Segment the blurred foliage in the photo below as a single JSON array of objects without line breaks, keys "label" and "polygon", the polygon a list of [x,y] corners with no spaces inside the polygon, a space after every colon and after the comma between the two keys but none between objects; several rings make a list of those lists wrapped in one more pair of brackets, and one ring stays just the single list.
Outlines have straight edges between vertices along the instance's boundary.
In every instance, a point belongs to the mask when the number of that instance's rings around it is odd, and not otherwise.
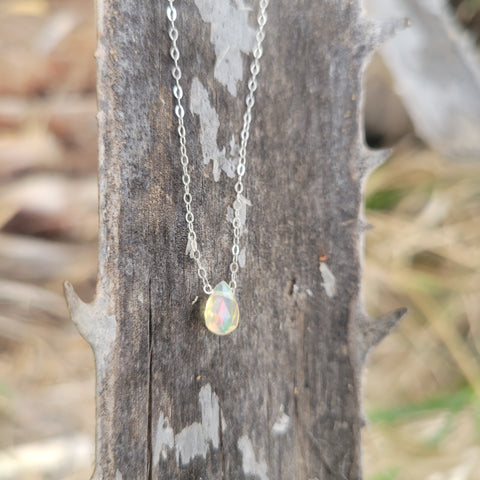
[{"label": "blurred foliage", "polygon": [[460,6],[468,11],[472,14],[474,14],[480,11],[480,0],[463,0],[460,2]]},{"label": "blurred foliage", "polygon": [[472,32],[476,39],[478,45],[480,42],[480,0],[449,0],[460,22]]},{"label": "blurred foliage", "polygon": [[445,395],[432,397],[420,402],[408,404],[402,406],[381,410],[373,410],[368,413],[368,417],[371,422],[384,422],[389,423],[411,419],[412,417],[420,415],[433,411],[447,411],[451,413],[455,413],[467,407],[475,404],[477,399],[475,394],[469,386],[457,391],[449,392]]},{"label": "blurred foliage", "polygon": [[394,480],[397,478],[398,474],[398,469],[396,468],[390,468],[382,472],[369,477],[368,480]]},{"label": "blurred foliage", "polygon": [[405,192],[403,189],[391,188],[393,189],[381,190],[376,191],[367,197],[365,205],[367,210],[392,210],[400,201],[405,194]]},{"label": "blurred foliage", "polygon": [[387,478],[391,473],[396,480],[451,480],[462,469],[461,479],[479,480],[480,473],[480,324],[480,202],[480,165],[447,161],[410,139],[405,139],[388,162],[371,176],[367,186],[366,205],[367,220],[375,227],[367,232],[367,251],[364,275],[367,306],[373,314],[380,315],[399,306],[408,305],[410,313],[395,332],[384,340],[372,355],[367,377],[365,401],[370,423],[364,434],[365,467],[368,479]]}]

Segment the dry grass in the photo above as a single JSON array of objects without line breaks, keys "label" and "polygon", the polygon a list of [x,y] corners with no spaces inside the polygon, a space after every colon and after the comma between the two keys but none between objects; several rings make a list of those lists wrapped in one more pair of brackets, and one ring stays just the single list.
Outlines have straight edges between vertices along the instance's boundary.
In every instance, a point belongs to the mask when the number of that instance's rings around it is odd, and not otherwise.
[{"label": "dry grass", "polygon": [[369,182],[367,196],[367,218],[376,227],[367,234],[367,258],[364,273],[366,298],[371,311],[378,314],[401,305],[409,306],[410,314],[397,331],[385,340],[371,356],[365,391],[366,409],[372,420],[364,435],[365,467],[370,478],[421,480],[480,480],[480,355],[480,295],[480,164],[463,165],[445,161],[432,152],[406,140],[387,165],[377,171]]}]

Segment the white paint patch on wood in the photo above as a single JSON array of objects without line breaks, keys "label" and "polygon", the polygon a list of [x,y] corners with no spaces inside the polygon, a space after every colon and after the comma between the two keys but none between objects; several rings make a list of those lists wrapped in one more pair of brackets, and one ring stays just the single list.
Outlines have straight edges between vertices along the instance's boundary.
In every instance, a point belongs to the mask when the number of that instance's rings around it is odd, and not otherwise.
[{"label": "white paint patch on wood", "polygon": [[177,464],[186,465],[197,456],[205,458],[208,450],[208,439],[205,434],[205,431],[202,425],[198,423],[194,423],[182,430],[175,438],[176,456]]},{"label": "white paint patch on wood", "polygon": [[192,81],[190,95],[190,109],[193,115],[199,115],[200,125],[200,143],[202,148],[203,160],[206,165],[211,161],[213,165],[213,176],[215,181],[219,181],[222,170],[232,179],[235,175],[236,164],[237,162],[233,155],[238,149],[233,138],[230,147],[233,156],[227,157],[225,146],[220,151],[217,144],[217,136],[220,123],[217,112],[211,104],[208,97],[208,92],[198,78],[194,77]]},{"label": "white paint patch on wood", "polygon": [[220,410],[218,398],[216,394],[212,392],[210,384],[206,384],[200,391],[199,396],[199,401],[201,409],[202,421],[202,425],[206,439],[211,441],[213,448],[218,449],[219,445],[219,434]]},{"label": "white paint patch on wood", "polygon": [[165,418],[163,412],[161,412],[157,423],[157,427],[155,436],[153,456],[154,463],[155,467],[158,463],[161,453],[164,460],[168,459],[167,458],[167,450],[174,448],[174,432],[170,425],[168,418]]},{"label": "white paint patch on wood", "polygon": [[175,435],[173,429],[162,411],[160,414],[155,433],[153,459],[155,468],[160,460],[160,453],[165,461],[167,457],[167,453],[169,449],[175,449],[177,464],[185,465],[198,456],[206,457],[210,444],[212,448],[218,449],[220,444],[219,431],[221,418],[221,423],[222,433],[226,428],[226,423],[220,408],[218,397],[212,390],[209,383],[201,388],[199,395],[199,401],[202,419],[201,423],[196,422],[184,428],[182,431]]},{"label": "white paint patch on wood", "polygon": [[201,409],[202,423],[195,423],[183,429],[180,433],[175,436],[175,443],[177,463],[184,465],[188,463],[196,456],[201,456],[205,458],[209,447],[209,441],[214,449],[218,449],[219,445],[219,429],[220,409],[217,395],[213,393],[210,384],[206,384],[200,391],[199,396],[199,401]]},{"label": "white paint patch on wood", "polygon": [[211,24],[210,40],[214,47],[216,56],[216,60],[213,77],[226,87],[232,96],[237,97],[237,82],[243,79],[243,63],[242,54],[248,54],[254,49],[256,30],[248,24],[248,15],[252,8],[242,0],[231,1],[227,0],[194,0],[203,20]]},{"label": "white paint patch on wood", "polygon": [[320,270],[323,280],[322,285],[328,297],[333,298],[336,293],[336,279],[334,275],[331,271],[328,266],[325,262],[320,262]]},{"label": "white paint patch on wood", "polygon": [[116,471],[115,480],[123,480],[123,476],[119,470],[117,469]]},{"label": "white paint patch on wood", "polygon": [[245,248],[242,248],[240,251],[238,258],[238,261],[240,268],[244,268],[245,267],[246,259],[246,252]]},{"label": "white paint patch on wood", "polygon": [[264,460],[257,462],[255,455],[254,449],[251,441],[247,435],[243,435],[238,441],[237,445],[242,454],[242,467],[243,471],[246,476],[250,475],[261,480],[268,480],[267,470],[267,466]]},{"label": "white paint patch on wood", "polygon": [[[185,253],[185,255],[190,257],[193,261],[195,259],[194,254],[194,246],[190,237],[188,237],[187,242]],[[196,244],[196,241],[195,242]]]},{"label": "white paint patch on wood", "polygon": [[272,428],[273,433],[277,435],[281,435],[285,434],[289,430],[291,418],[287,415],[288,414],[282,413],[278,419],[277,419]]},{"label": "white paint patch on wood", "polygon": [[[247,206],[252,206],[252,203],[246,197],[241,194],[240,193],[236,199],[240,202],[239,208],[240,230],[240,234],[242,234],[246,222],[247,210]],[[227,221],[233,224],[234,218],[234,211],[232,207],[227,207],[227,213],[226,217]]]}]

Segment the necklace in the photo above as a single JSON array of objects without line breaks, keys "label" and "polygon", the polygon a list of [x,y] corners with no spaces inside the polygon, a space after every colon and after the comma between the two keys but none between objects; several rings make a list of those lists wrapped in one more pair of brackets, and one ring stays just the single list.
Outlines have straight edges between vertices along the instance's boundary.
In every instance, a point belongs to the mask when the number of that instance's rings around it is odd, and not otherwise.
[{"label": "necklace", "polygon": [[258,27],[256,34],[256,42],[250,67],[251,75],[247,83],[248,89],[245,102],[246,110],[243,116],[243,125],[240,136],[241,140],[238,156],[238,162],[236,170],[237,178],[235,185],[236,198],[233,204],[234,217],[232,222],[233,230],[232,261],[229,266],[231,277],[230,282],[221,281],[214,288],[210,285],[206,271],[203,265],[194,228],[194,217],[192,209],[192,196],[190,192],[189,158],[186,149],[186,131],[184,123],[184,116],[185,112],[182,103],[183,92],[180,82],[182,75],[181,69],[179,64],[180,54],[177,42],[179,33],[175,23],[177,16],[177,12],[174,6],[175,0],[168,0],[167,15],[170,24],[168,33],[171,41],[170,55],[174,63],[172,74],[174,82],[173,92],[176,102],[174,111],[178,124],[177,130],[180,141],[180,160],[182,167],[182,181],[184,188],[183,200],[186,208],[185,218],[188,229],[188,238],[191,254],[196,263],[197,273],[203,284],[203,290],[209,297],[206,304],[204,315],[207,328],[212,332],[218,335],[225,335],[231,332],[239,325],[239,310],[235,295],[239,265],[241,226],[241,218],[240,214],[242,206],[243,179],[246,167],[246,151],[252,117],[252,109],[255,102],[254,94],[257,88],[257,77],[260,71],[260,59],[263,53],[262,45],[265,35],[264,29],[267,19],[266,10],[270,0],[260,0],[260,6],[257,19]]}]

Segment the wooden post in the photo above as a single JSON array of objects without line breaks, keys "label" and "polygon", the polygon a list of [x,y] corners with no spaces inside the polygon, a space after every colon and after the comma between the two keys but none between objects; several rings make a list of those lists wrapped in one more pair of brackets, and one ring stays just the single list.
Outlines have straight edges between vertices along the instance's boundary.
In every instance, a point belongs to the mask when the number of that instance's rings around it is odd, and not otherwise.
[{"label": "wooden post", "polygon": [[[201,286],[194,263],[186,253],[187,240],[177,131],[174,113],[165,0],[97,0],[98,60],[100,239],[97,297],[91,305],[82,303],[67,282],[64,288],[74,321],[95,352],[97,378],[97,453],[94,479],[258,479],[263,480],[360,479],[361,375],[366,352],[402,317],[403,309],[374,322],[365,315],[361,302],[360,281],[364,224],[362,217],[362,186],[368,174],[386,155],[369,152],[364,145],[361,115],[363,70],[366,61],[388,30],[366,21],[357,1],[271,0],[248,156],[242,245],[245,249],[245,264],[239,275],[240,327],[228,337],[216,337],[203,326]],[[200,247],[212,285],[227,278],[233,230],[226,213],[234,198],[234,179],[229,177],[241,127],[249,62],[256,26],[257,1],[179,0],[177,5],[189,156],[191,160],[193,208]]]}]

